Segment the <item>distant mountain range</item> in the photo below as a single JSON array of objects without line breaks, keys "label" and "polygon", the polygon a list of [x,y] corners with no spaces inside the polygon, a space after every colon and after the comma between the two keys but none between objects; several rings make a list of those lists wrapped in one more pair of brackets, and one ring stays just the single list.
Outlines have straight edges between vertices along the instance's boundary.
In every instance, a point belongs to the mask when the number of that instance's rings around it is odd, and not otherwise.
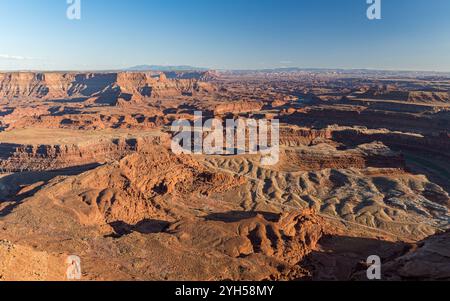
[{"label": "distant mountain range", "polygon": [[173,66],[153,65],[136,65],[125,70],[128,71],[161,71],[165,72],[178,71],[207,71],[210,69],[183,65],[177,66]]}]

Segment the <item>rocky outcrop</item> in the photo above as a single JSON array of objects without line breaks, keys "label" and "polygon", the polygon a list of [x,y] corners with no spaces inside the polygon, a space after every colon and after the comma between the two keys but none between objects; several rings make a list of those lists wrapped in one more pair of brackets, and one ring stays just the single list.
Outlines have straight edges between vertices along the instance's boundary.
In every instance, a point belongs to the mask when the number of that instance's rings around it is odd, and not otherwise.
[{"label": "rocky outcrop", "polygon": [[227,103],[221,104],[216,106],[214,113],[215,115],[234,114],[246,113],[253,112],[257,112],[261,111],[264,105],[262,102],[253,102],[243,101],[241,102],[237,102]]},{"label": "rocky outcrop", "polygon": [[156,138],[145,138],[129,139],[121,138],[107,140],[107,139],[80,144],[66,145],[30,145],[0,144],[0,171],[7,172],[40,171],[61,169],[78,166],[109,162],[115,161],[143,148],[148,144],[157,143]]},{"label": "rocky outcrop", "polygon": [[169,205],[157,204],[156,199],[166,199],[175,200],[184,198],[190,195],[200,195],[204,197],[217,193],[221,193],[245,183],[245,179],[221,173],[211,173],[190,157],[184,156],[176,156],[169,151],[162,147],[145,143],[138,151],[115,163],[108,164],[80,176],[59,184],[56,188],[51,188],[45,193],[55,193],[58,199],[64,200],[66,196],[64,192],[68,186],[77,191],[77,197],[67,196],[73,201],[85,209],[78,215],[81,222],[90,224],[95,223],[99,225],[118,222],[134,225],[142,220],[159,218],[165,220],[170,219],[168,211],[181,216],[187,214],[182,207]]},{"label": "rocky outcrop", "polygon": [[409,102],[418,103],[446,103],[450,102],[449,96],[449,92],[429,91],[403,91],[397,90],[394,88],[385,87],[379,88],[370,89],[359,97],[364,98],[370,99],[389,100],[393,100]]},{"label": "rocky outcrop", "polygon": [[332,131],[328,129],[321,129],[319,130],[307,128],[282,127],[280,130],[280,145],[288,146],[291,147],[305,145],[310,145],[314,141],[318,139],[332,139]]},{"label": "rocky outcrop", "polygon": [[0,98],[10,99],[24,99],[24,98],[53,100],[73,98],[96,98],[96,102],[101,103],[116,104],[118,99],[133,100],[137,101],[147,97],[161,97],[170,96],[191,95],[197,92],[214,90],[213,86],[209,83],[205,89],[206,84],[198,84],[203,78],[204,74],[200,73],[191,74],[191,76],[172,76],[170,80],[164,73],[128,72],[106,73],[61,73],[57,72],[49,73],[17,72],[15,73],[0,73]]},{"label": "rocky outcrop", "polygon": [[112,92],[112,87],[118,76],[113,73],[45,73],[24,72],[19,72],[15,73],[0,73],[0,97],[9,99],[14,98],[23,98],[56,99],[80,96],[92,96],[107,91]]},{"label": "rocky outcrop", "polygon": [[414,91],[409,93],[408,98],[408,102],[415,102],[434,103],[450,103],[450,93],[448,92],[438,92],[418,91]]},{"label": "rocky outcrop", "polygon": [[425,153],[430,153],[445,157],[450,158],[449,154],[446,150],[450,149],[450,138],[448,137],[448,133],[443,132],[425,136],[420,135],[392,132],[386,130],[382,131],[375,131],[355,129],[347,129],[343,130],[337,130],[332,132],[333,139],[340,142],[344,142],[349,145],[354,144],[354,145],[359,144],[369,143],[372,141],[380,141],[388,146],[406,150],[418,151]]},{"label": "rocky outcrop", "polygon": [[271,104],[272,108],[279,108],[284,106],[290,102],[284,100],[278,99],[274,101]]},{"label": "rocky outcrop", "polygon": [[[275,214],[253,213],[243,214],[241,220],[237,212],[235,216],[216,214],[204,220],[183,220],[170,226],[166,231],[171,234],[176,236],[186,247],[202,249],[207,252],[215,250],[234,258],[241,258],[250,256],[261,255],[274,258],[289,265],[294,265],[315,248],[322,235],[322,219],[309,210],[288,212],[280,215]],[[199,236],[203,239],[198,240]]]},{"label": "rocky outcrop", "polygon": [[354,107],[320,106],[298,110],[292,114],[281,116],[279,121],[305,127],[313,126],[318,127],[325,127],[333,125],[348,126],[361,126],[373,129],[387,128],[393,131],[413,132],[427,134],[446,132],[450,127],[450,111],[429,112],[421,115],[402,112],[393,112],[368,109],[364,107]]},{"label": "rocky outcrop", "polygon": [[[373,249],[378,248],[380,251],[372,253],[380,256],[382,261],[381,270],[381,280],[386,281],[450,281],[450,232],[446,231],[429,237],[419,242],[413,244],[391,243],[388,249],[386,248],[387,242],[378,241],[373,243]],[[363,265],[355,274],[350,277],[353,280],[358,280],[367,281],[366,271],[367,266]],[[392,252],[386,255],[386,251],[382,252],[383,244],[385,250],[393,250],[397,249],[397,252]],[[366,261],[361,258],[362,262]],[[353,267],[358,270],[357,266]]]},{"label": "rocky outcrop", "polygon": [[445,281],[450,281],[450,230],[445,233],[439,234],[426,239],[418,244],[412,246],[409,252],[395,259],[383,264],[383,278],[386,280],[412,280]]},{"label": "rocky outcrop", "polygon": [[52,115],[46,108],[41,110],[14,110],[14,112],[0,120],[0,124],[5,130],[10,131],[17,129],[30,128],[61,129],[84,130],[119,129],[147,130],[168,124],[169,120],[159,112],[149,112],[148,115],[138,113],[134,114],[111,114],[109,111],[104,114],[94,114],[90,113],[80,114],[56,114]]},{"label": "rocky outcrop", "polygon": [[281,155],[282,159],[281,165],[283,169],[295,171],[301,170],[306,171],[322,170],[331,168],[334,169],[349,169],[347,168],[364,169],[369,167],[380,168],[390,168],[402,170],[406,170],[406,163],[402,154],[391,150],[383,144],[378,142],[361,145],[353,149],[345,150],[338,150],[330,146],[320,144],[316,146],[295,148],[295,150],[288,149],[283,151]]},{"label": "rocky outcrop", "polygon": [[175,77],[175,79],[168,79],[166,75],[162,73],[156,76],[146,73],[117,73],[117,82],[114,84],[116,89],[120,90],[122,97],[126,99],[133,99],[138,100],[144,97],[149,97],[158,98],[163,97],[178,96],[182,95],[187,96],[191,96],[197,92],[213,92],[215,87],[211,84],[199,81],[200,76],[196,73],[197,77],[192,76],[187,78],[181,77]]}]

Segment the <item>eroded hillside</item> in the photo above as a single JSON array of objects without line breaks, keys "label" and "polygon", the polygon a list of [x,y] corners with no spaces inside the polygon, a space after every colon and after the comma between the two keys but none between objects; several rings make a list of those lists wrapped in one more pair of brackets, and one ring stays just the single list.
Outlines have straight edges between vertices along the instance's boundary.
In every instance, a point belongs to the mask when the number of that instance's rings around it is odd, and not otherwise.
[{"label": "eroded hillside", "polygon": [[[64,280],[68,255],[81,257],[84,280],[364,280],[367,256],[377,254],[383,259],[383,278],[390,280],[450,279],[447,240],[450,223],[449,107],[444,91],[450,84],[444,80],[426,80],[407,78],[392,85],[392,79],[309,74],[226,74],[196,71],[189,72],[41,73],[0,73],[0,280]],[[195,121],[195,112],[202,112],[204,119],[214,117],[223,122],[227,119],[280,119],[280,160],[273,166],[262,165],[261,155],[175,155],[170,148],[174,133],[169,130],[173,121],[182,119]]]}]

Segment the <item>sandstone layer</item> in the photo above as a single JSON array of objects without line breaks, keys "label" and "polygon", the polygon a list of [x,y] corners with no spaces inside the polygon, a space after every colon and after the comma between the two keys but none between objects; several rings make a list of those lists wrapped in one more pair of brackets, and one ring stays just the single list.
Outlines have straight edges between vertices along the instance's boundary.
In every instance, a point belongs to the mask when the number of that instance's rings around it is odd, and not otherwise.
[{"label": "sandstone layer", "polygon": [[[202,71],[142,72],[23,72],[0,73],[0,280],[66,280],[67,257],[74,255],[80,257],[84,280],[366,280],[367,257],[376,254],[382,259],[384,280],[449,280],[448,232],[450,228],[450,176],[449,172],[450,106],[445,94],[450,88],[450,80],[441,75],[423,76],[401,73],[313,71],[265,71],[215,72]],[[273,166],[261,165],[262,154],[176,155],[171,151],[172,123],[177,120],[194,121],[199,110],[205,119],[215,117],[224,122],[228,119],[280,120],[279,161]]]}]

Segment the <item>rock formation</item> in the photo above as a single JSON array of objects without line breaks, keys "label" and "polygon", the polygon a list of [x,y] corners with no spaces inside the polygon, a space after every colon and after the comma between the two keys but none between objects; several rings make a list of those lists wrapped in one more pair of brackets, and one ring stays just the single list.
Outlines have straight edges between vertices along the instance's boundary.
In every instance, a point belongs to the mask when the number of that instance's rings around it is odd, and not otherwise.
[{"label": "rock formation", "polygon": [[199,73],[192,74],[188,79],[183,76],[170,79],[163,73],[158,74],[137,72],[97,73],[43,73],[20,72],[16,73],[0,73],[0,98],[11,99],[25,98],[55,100],[73,98],[97,98],[97,102],[106,102],[111,104],[115,104],[119,98],[129,101],[134,100],[138,101],[146,97],[154,97],[172,96],[192,94],[198,91],[213,90],[211,86],[206,87],[198,82],[203,78],[203,74]]},{"label": "rock formation", "polygon": [[263,106],[263,103],[259,102],[231,102],[233,103],[228,103],[219,105],[215,108],[214,113],[215,115],[234,114],[257,112],[261,110]]},{"label": "rock formation", "polygon": [[[450,90],[450,81],[441,75],[421,77],[414,74],[361,71],[269,71],[213,72],[208,71],[128,72],[18,72],[0,73],[0,280],[65,280],[66,260],[69,255],[80,256],[84,280],[366,280],[367,257],[376,254],[382,259],[383,280],[449,280],[448,231],[450,224],[450,178],[449,171],[450,112],[445,90]],[[195,111],[202,111],[204,118],[280,119],[279,163],[272,166],[261,165],[263,154],[213,155],[176,155],[170,150],[173,120],[195,121]]]}]

